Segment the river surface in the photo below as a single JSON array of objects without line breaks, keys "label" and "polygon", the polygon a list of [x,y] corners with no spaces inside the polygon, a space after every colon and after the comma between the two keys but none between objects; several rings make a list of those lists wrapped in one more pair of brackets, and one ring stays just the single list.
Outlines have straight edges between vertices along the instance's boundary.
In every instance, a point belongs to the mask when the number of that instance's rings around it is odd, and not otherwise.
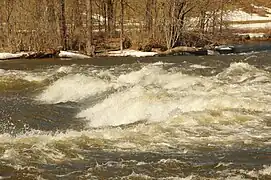
[{"label": "river surface", "polygon": [[0,179],[37,179],[41,180],[108,179],[112,180],[125,179],[139,180],[144,179],[179,180],[226,179],[230,180],[249,179],[271,179],[271,53],[264,52],[252,54],[196,57],[192,56],[139,58],[97,58],[89,60],[50,59],[34,60],[12,60],[0,61]]}]

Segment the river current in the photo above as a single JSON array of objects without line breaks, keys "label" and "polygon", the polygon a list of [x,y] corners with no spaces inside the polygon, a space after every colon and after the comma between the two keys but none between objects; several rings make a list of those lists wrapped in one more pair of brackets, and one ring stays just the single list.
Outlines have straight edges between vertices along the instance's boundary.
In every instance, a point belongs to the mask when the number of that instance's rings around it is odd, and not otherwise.
[{"label": "river current", "polygon": [[138,58],[98,58],[87,60],[52,59],[34,60],[12,60],[0,61],[0,179],[37,179],[42,180],[67,179],[137,179],[185,180],[218,179],[271,179],[271,53],[265,52],[252,54],[197,57],[193,56]]}]

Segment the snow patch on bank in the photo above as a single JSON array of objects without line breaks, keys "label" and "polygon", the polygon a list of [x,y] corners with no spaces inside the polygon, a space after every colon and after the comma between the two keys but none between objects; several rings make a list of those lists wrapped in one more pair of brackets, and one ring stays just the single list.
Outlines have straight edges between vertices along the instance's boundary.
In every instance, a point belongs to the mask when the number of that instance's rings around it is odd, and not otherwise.
[{"label": "snow patch on bank", "polygon": [[271,8],[266,7],[262,6],[258,6],[253,4],[251,4],[251,6],[257,9],[261,9],[266,11],[266,12],[270,14],[271,17]]},{"label": "snow patch on bank", "polygon": [[13,59],[20,58],[24,56],[25,55],[27,54],[23,52],[19,53],[0,53],[0,60]]},{"label": "snow patch on bank", "polygon": [[[258,6],[252,4],[250,5],[256,9],[263,10],[265,13],[262,15],[260,15],[256,13],[248,13],[244,11],[241,9],[234,10],[232,11],[228,11],[224,17],[224,20],[235,23],[230,25],[232,28],[239,29],[253,29],[266,28],[270,28],[271,26],[271,10],[270,8]],[[261,21],[268,21],[266,22],[259,22]],[[244,22],[242,23],[236,23],[238,22]]]},{"label": "snow patch on bank", "polygon": [[240,10],[229,11],[224,18],[225,20],[230,21],[254,21],[267,20],[271,20],[271,14],[266,14],[266,16],[261,16],[257,14],[253,13],[250,13],[252,14],[243,11],[239,9]]},{"label": "snow patch on bank", "polygon": [[85,55],[77,53],[65,51],[60,51],[59,55],[57,55],[61,58],[67,58],[82,59],[87,59],[92,57]]},{"label": "snow patch on bank", "polygon": [[119,51],[112,51],[108,52],[108,55],[111,56],[115,57],[118,56],[124,56],[139,57],[143,57],[154,56],[159,53],[153,52],[143,52],[134,50],[130,50],[128,49],[126,50],[121,51],[123,52]]},{"label": "snow patch on bank", "polygon": [[[239,24],[232,24],[231,27],[235,29],[264,29],[271,28],[271,22],[267,22],[268,23],[255,23]],[[271,19],[269,20],[271,21]]]},{"label": "snow patch on bank", "polygon": [[[57,55],[61,58],[65,58],[82,59],[87,59],[92,57],[82,54],[73,52],[63,51],[59,51],[61,52]],[[27,56],[32,53],[30,52],[25,52],[13,53],[9,53],[3,52],[5,53],[0,53],[0,60],[16,59],[21,58],[25,56]]]}]

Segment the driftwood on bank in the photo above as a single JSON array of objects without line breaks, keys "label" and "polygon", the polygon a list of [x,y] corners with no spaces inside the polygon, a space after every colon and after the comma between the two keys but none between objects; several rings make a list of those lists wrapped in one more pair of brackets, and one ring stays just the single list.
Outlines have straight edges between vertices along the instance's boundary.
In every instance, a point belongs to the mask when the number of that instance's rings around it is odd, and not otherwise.
[{"label": "driftwood on bank", "polygon": [[186,54],[199,55],[208,55],[208,51],[205,49],[192,47],[182,46],[178,46],[180,47],[176,47],[163,52],[158,53],[158,56],[174,55],[178,54],[177,55],[183,54],[182,55]]}]

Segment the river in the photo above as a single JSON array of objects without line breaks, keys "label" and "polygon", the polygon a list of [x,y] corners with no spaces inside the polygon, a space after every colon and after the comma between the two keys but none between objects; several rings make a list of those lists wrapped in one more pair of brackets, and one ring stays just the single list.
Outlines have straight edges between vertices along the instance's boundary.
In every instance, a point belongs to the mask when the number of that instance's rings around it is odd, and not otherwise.
[{"label": "river", "polygon": [[47,59],[23,60],[12,60],[0,61],[0,179],[37,179],[41,180],[98,179],[155,179],[172,180],[183,179],[187,180],[210,179],[271,179],[271,52],[263,52],[239,55],[211,56],[198,57],[190,56],[135,58],[96,58],[89,60]]}]

